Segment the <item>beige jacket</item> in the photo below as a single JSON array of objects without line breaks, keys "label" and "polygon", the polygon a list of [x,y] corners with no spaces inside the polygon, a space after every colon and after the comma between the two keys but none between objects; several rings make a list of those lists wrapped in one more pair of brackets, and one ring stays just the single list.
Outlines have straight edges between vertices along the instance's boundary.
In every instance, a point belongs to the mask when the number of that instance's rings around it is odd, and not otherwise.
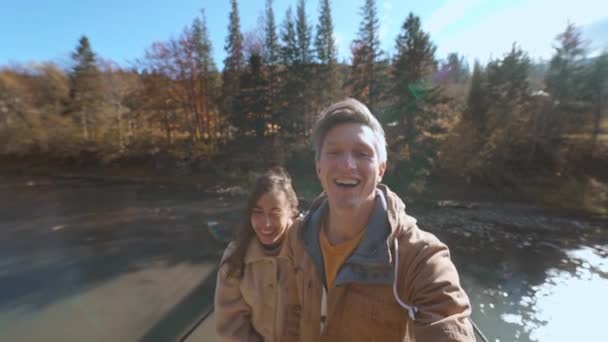
[{"label": "beige jacket", "polygon": [[[278,256],[266,256],[260,243],[254,237],[249,246],[245,258],[244,272],[241,279],[227,276],[227,265],[221,265],[218,273],[215,300],[216,330],[221,341],[261,341],[270,342],[295,341],[299,340],[299,328],[300,310],[292,268],[282,248]],[[233,250],[235,246],[231,243],[225,250],[222,263]]]},{"label": "beige jacket", "polygon": [[376,198],[376,205],[371,215],[364,237],[356,249],[339,270],[334,287],[325,290],[323,263],[318,240],[320,222],[328,209],[326,197],[322,195],[314,202],[307,216],[295,222],[286,240],[288,254],[295,265],[299,296],[302,302],[301,341],[335,341],[364,342],[375,341],[390,342],[413,341],[424,342],[475,341],[474,333],[468,319],[471,312],[469,299],[460,285],[457,271],[450,259],[448,247],[432,235],[419,229],[414,218],[406,215],[404,203],[385,186],[379,185]]}]

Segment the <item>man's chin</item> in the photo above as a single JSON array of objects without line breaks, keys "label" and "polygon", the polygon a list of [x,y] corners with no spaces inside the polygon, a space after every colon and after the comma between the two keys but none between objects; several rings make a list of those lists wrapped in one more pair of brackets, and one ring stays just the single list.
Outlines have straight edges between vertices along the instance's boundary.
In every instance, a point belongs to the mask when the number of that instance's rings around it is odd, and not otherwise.
[{"label": "man's chin", "polygon": [[331,199],[330,197],[329,202],[331,208],[340,209],[352,209],[356,208],[357,204],[357,203],[354,199],[350,198],[337,198]]}]

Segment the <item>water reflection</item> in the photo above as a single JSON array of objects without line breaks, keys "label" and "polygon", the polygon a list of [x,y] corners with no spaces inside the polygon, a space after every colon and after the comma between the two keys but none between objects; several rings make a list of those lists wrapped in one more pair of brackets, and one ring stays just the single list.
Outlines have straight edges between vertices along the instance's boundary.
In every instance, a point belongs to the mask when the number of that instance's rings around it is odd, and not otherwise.
[{"label": "water reflection", "polygon": [[603,315],[598,311],[608,306],[608,268],[607,264],[608,248],[607,220],[570,216],[531,207],[505,203],[479,205],[475,210],[425,208],[418,213],[420,225],[433,232],[450,246],[452,257],[460,272],[462,283],[470,297],[473,308],[472,317],[490,341],[551,342],[582,340],[596,341],[604,339],[601,331]]},{"label": "water reflection", "polygon": [[605,325],[604,311],[608,304],[608,260],[606,256],[607,246],[582,247],[565,252],[565,256],[556,267],[548,268],[545,272],[545,280],[537,286],[520,276],[492,287],[484,287],[469,274],[463,274],[463,284],[470,294],[474,311],[472,316],[491,341],[552,342],[584,340],[582,341],[598,341],[604,335]]},{"label": "water reflection", "polygon": [[532,288],[535,292],[533,296],[522,298],[519,303],[522,308],[526,308],[535,313],[536,320],[524,320],[523,316],[515,314],[503,314],[500,318],[509,323],[514,323],[522,325],[532,341],[571,341],[580,340],[589,341],[596,340],[605,333],[605,310],[608,306],[608,297],[605,293],[608,289],[608,260],[598,250],[588,247],[567,252],[569,260],[564,261],[578,264],[573,271],[561,270],[556,268],[552,268],[546,271],[547,281],[541,286],[536,286]]}]

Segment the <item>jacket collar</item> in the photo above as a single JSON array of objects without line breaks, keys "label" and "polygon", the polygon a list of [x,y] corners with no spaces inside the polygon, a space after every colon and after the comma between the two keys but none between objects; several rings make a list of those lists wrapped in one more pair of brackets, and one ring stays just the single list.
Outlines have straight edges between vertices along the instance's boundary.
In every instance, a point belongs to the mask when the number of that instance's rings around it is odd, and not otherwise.
[{"label": "jacket collar", "polygon": [[285,257],[284,252],[285,254],[284,247],[284,243],[279,247],[279,251],[276,255],[272,255],[265,251],[264,248],[258,240],[257,238],[253,237],[249,243],[244,259],[244,263],[247,264],[263,260],[277,258]]},{"label": "jacket collar", "polygon": [[[336,286],[348,283],[387,284],[392,284],[394,277],[391,262],[391,249],[390,242],[394,236],[402,231],[405,206],[401,200],[384,185],[378,185],[376,192],[375,205],[369,220],[362,240],[341,267],[336,277]],[[326,194],[322,193],[313,203],[309,212],[304,219],[302,228],[299,237],[308,253],[312,258],[321,274],[322,279],[326,284],[323,258],[319,241],[319,231],[324,217],[329,207]],[[405,225],[406,229],[410,225]]]}]

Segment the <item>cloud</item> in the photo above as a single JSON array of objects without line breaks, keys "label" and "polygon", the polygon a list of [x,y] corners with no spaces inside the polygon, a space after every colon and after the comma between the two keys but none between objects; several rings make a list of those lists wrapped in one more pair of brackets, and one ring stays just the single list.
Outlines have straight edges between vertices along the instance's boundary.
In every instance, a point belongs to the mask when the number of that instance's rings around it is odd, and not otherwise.
[{"label": "cloud", "polygon": [[497,58],[509,51],[515,41],[533,58],[539,57],[548,58],[553,54],[552,46],[555,36],[564,30],[569,21],[579,26],[586,25],[605,17],[607,12],[598,8],[598,3],[593,0],[578,0],[574,3],[568,0],[541,0],[537,1],[526,1],[492,14],[475,23],[470,23],[465,30],[446,32],[438,43],[438,57],[444,56],[453,51],[458,51],[470,59],[477,58],[484,62],[491,58]]},{"label": "cloud", "polygon": [[469,9],[479,4],[482,0],[447,0],[444,4],[431,15],[425,26],[431,33],[436,34],[440,33],[452,24],[464,17]]}]

